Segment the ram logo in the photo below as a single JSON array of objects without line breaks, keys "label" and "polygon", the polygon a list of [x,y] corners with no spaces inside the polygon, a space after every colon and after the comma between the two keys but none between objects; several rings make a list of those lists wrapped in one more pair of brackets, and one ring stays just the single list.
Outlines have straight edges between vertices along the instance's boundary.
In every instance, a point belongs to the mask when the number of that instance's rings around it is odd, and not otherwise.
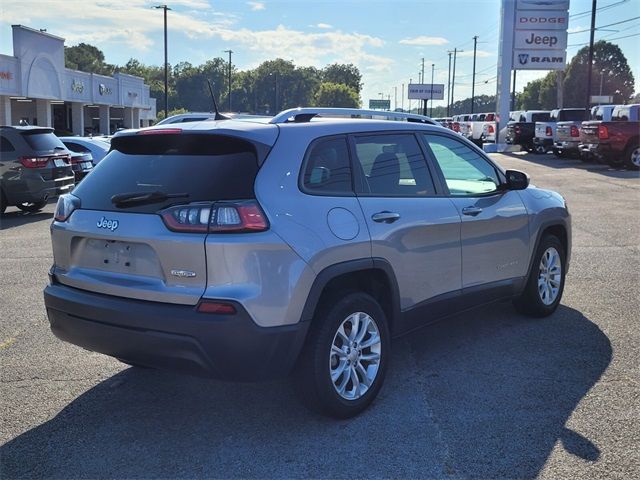
[{"label": "ram logo", "polygon": [[519,53],[518,58],[520,65],[526,65],[528,62],[529,54],[520,54]]}]

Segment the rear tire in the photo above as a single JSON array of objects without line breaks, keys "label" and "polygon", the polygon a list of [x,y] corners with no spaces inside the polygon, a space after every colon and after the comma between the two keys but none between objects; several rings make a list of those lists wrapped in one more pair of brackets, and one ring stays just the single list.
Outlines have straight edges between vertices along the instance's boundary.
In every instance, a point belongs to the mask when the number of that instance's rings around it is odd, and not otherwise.
[{"label": "rear tire", "polygon": [[556,236],[548,234],[543,236],[537,249],[533,261],[533,265],[523,293],[514,300],[514,305],[519,312],[529,316],[538,317],[544,317],[552,314],[558,306],[562,297],[564,287],[566,270],[565,262],[566,254],[563,245]]},{"label": "rear tire", "polygon": [[390,355],[390,337],[386,316],[377,301],[366,293],[350,293],[340,299],[336,296],[322,302],[327,305],[317,311],[303,351],[294,372],[294,379],[297,392],[302,402],[311,409],[324,415],[339,418],[350,418],[360,413],[368,407],[377,395],[383,383]]},{"label": "rear tire", "polygon": [[17,205],[17,207],[21,210],[25,212],[29,212],[31,213],[41,211],[47,203],[46,199],[45,201],[36,202],[22,203]]},{"label": "rear tire", "polygon": [[625,159],[627,168],[635,171],[640,170],[640,145],[630,145],[625,151],[624,157]]},{"label": "rear tire", "polygon": [[538,146],[536,146],[534,150],[535,150],[535,153],[540,154],[545,154],[547,153],[547,149],[544,146],[540,145]]},{"label": "rear tire", "polygon": [[0,214],[4,214],[5,211],[7,206],[7,202],[3,191],[1,189],[0,191]]}]

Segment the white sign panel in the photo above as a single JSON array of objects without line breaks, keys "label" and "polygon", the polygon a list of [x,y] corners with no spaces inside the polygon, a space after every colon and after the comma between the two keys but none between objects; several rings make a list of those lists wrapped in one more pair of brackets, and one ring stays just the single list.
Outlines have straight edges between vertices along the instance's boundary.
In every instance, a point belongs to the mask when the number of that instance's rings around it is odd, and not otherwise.
[{"label": "white sign panel", "polygon": [[517,0],[517,10],[569,10],[569,0]]},{"label": "white sign panel", "polygon": [[516,11],[515,28],[517,30],[566,30],[568,25],[568,11]]},{"label": "white sign panel", "polygon": [[408,84],[408,99],[444,100],[444,84]]},{"label": "white sign panel", "polygon": [[535,50],[514,50],[513,63],[513,69],[520,70],[563,70],[566,65],[566,52],[563,50],[545,51]]},{"label": "white sign panel", "polygon": [[515,31],[515,49],[534,50],[566,50],[567,44],[567,31],[543,30],[538,30],[534,31]]}]

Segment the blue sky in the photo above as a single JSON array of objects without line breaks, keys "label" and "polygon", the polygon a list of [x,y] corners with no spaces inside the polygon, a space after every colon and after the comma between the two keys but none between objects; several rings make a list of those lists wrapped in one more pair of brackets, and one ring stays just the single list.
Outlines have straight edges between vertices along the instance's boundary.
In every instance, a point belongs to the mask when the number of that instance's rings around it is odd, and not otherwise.
[{"label": "blue sky", "polygon": [[[402,84],[407,84],[410,78],[417,82],[423,56],[427,83],[431,77],[431,64],[435,65],[435,83],[447,83],[448,51],[456,47],[464,51],[457,57],[455,99],[470,97],[473,43],[472,36],[478,35],[476,94],[495,94],[500,0],[397,0],[393,1],[367,0],[326,1],[288,0],[223,1],[209,0],[163,0],[173,9],[169,14],[169,62],[188,61],[196,65],[216,56],[226,57],[224,50],[233,49],[233,64],[241,69],[252,68],[264,61],[278,57],[292,60],[298,65],[313,65],[319,67],[335,62],[355,63],[362,71],[364,84],[362,99],[366,106],[368,98],[380,98],[380,93],[391,96],[391,103],[401,105]],[[66,38],[67,46],[83,42],[94,44],[104,52],[108,63],[124,64],[131,56],[146,64],[162,65],[163,60],[162,11],[151,9],[160,2],[144,0],[1,0],[0,5],[0,53],[11,54],[11,24],[21,24],[34,28],[46,28],[48,32]],[[596,39],[609,39],[620,46],[631,66],[635,78],[636,92],[640,90],[640,18],[596,31]],[[589,41],[589,32],[571,33],[590,28],[591,0],[571,0],[568,58]],[[599,0],[596,26],[603,26],[640,16],[640,0]],[[543,76],[546,72],[522,72],[518,74],[517,90],[521,90],[527,81]]]}]

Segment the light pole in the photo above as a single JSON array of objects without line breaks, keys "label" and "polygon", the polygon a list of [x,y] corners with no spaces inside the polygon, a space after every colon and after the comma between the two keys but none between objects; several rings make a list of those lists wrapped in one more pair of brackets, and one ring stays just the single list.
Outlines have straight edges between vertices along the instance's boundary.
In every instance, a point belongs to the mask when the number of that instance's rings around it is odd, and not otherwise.
[{"label": "light pole", "polygon": [[166,5],[157,5],[152,8],[159,9],[164,9],[164,93],[165,97],[164,105],[165,119],[168,114],[168,56],[167,33],[167,11],[172,9]]},{"label": "light pole", "polygon": [[274,108],[274,115],[278,113],[278,75],[277,71],[269,74],[269,76],[274,76],[274,91],[275,95]]},{"label": "light pole", "polygon": [[432,70],[431,83],[430,102],[430,111],[429,115],[430,117],[432,116],[433,108],[433,88],[435,64],[432,64]]},{"label": "light pole", "polygon": [[[473,58],[472,83],[471,106],[471,112],[469,113],[474,113],[475,90],[476,63],[477,45],[478,36],[473,36],[474,44]],[[512,108],[513,111],[513,105]]]},{"label": "light pole", "polygon": [[228,71],[228,111],[231,112],[232,110],[231,105],[231,91],[232,59],[232,54],[233,52],[230,48],[229,50],[225,50],[224,52],[229,54]]}]

